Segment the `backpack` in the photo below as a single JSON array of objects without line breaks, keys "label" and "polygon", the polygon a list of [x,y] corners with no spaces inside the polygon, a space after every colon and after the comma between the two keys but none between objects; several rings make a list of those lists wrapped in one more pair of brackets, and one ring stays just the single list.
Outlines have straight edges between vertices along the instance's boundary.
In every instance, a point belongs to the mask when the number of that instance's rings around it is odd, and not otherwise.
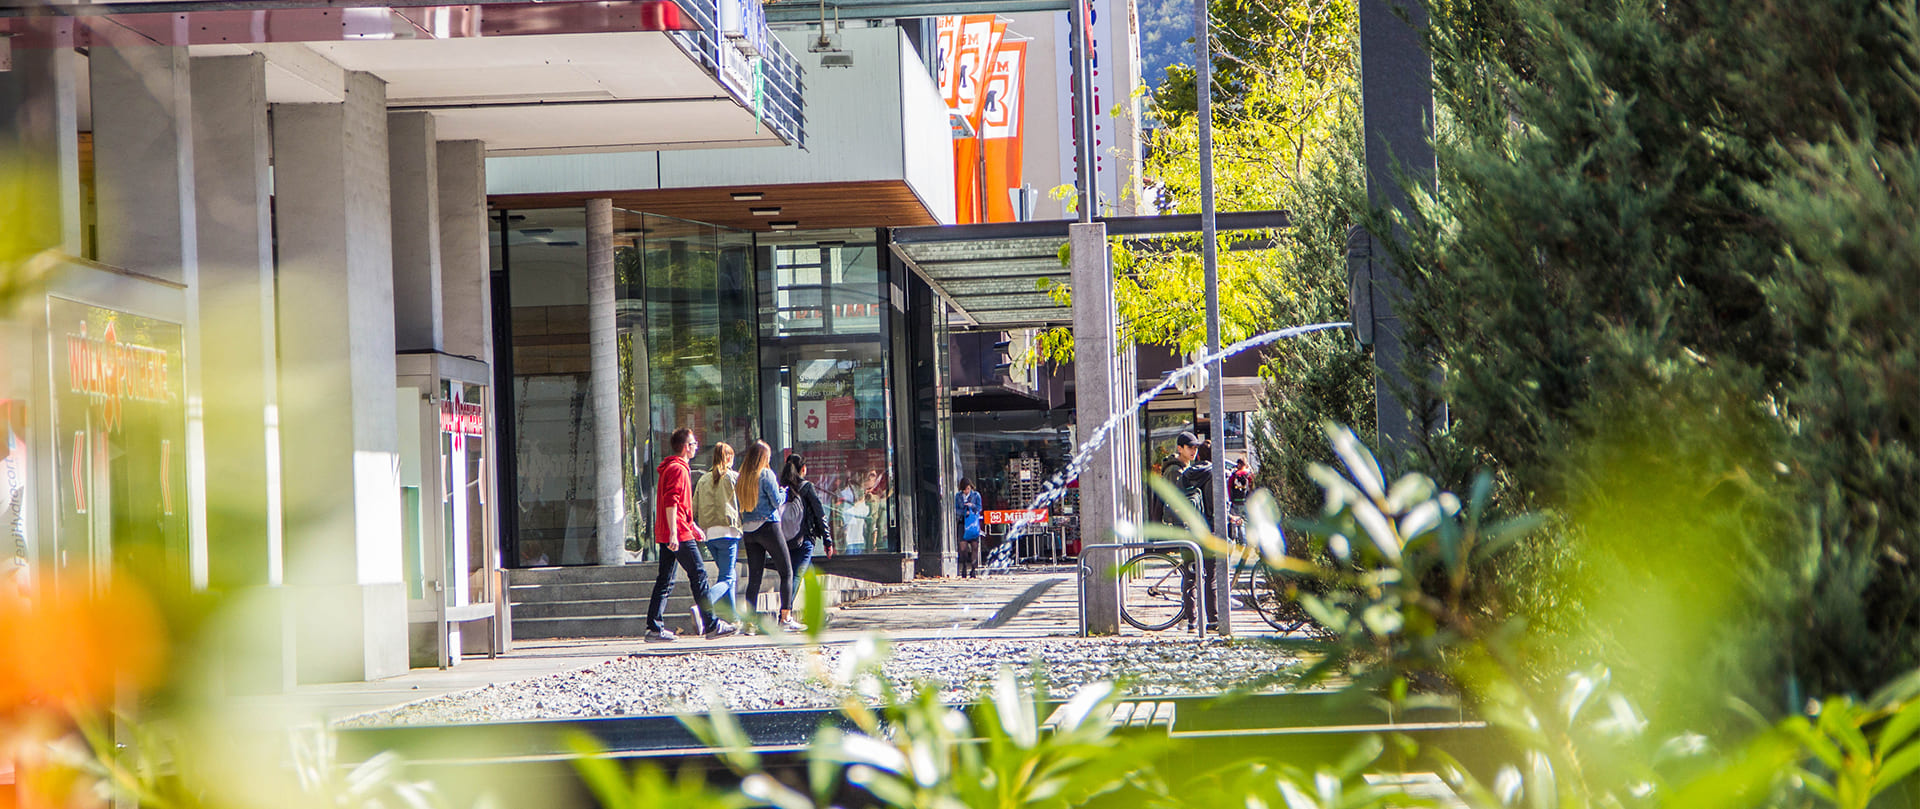
[{"label": "backpack", "polygon": [[779,512],[779,531],[783,541],[794,542],[801,534],[805,508],[798,489],[789,489],[786,501]]}]

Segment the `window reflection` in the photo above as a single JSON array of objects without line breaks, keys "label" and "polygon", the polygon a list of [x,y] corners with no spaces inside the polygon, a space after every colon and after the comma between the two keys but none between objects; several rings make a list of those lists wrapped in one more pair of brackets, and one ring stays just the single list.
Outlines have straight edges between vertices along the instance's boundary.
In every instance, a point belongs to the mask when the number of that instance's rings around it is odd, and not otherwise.
[{"label": "window reflection", "polygon": [[781,449],[802,454],[829,510],[833,540],[841,553],[896,553],[901,551],[895,508],[894,453],[891,439],[890,350],[884,335],[886,288],[871,230],[783,235],[776,244],[762,236],[763,267],[761,385],[767,393],[765,423]]}]

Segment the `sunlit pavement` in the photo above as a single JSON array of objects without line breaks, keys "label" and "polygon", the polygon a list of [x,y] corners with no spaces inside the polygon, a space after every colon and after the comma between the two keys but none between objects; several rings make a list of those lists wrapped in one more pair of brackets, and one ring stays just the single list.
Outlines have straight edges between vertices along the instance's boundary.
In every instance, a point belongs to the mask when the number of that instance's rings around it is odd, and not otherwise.
[{"label": "sunlit pavement", "polygon": [[[968,638],[1069,638],[1077,633],[1077,583],[1072,565],[1021,568],[980,578],[924,579],[890,588],[882,594],[827,609],[828,627],[819,637],[822,643],[847,643],[872,633],[883,633],[896,644]],[[672,642],[647,643],[638,638],[520,641],[499,658],[471,657],[448,669],[416,669],[406,675],[375,682],[302,686],[290,695],[236,699],[243,708],[285,709],[295,719],[326,721],[474,688],[585,668],[608,659],[627,656],[667,656],[749,649],[805,642],[804,636],[783,634],[743,635],[714,639],[686,636]],[[1015,613],[1002,617],[1003,608],[1019,600],[1027,603]],[[1169,639],[1190,640],[1191,635],[1169,631]],[[1237,618],[1238,624],[1260,623],[1249,615]],[[1129,636],[1147,635],[1128,628]]]}]

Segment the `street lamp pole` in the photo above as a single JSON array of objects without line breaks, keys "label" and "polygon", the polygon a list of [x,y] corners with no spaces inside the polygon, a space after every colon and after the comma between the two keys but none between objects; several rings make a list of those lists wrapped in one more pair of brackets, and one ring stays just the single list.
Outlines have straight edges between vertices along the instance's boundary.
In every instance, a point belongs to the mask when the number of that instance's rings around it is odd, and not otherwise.
[{"label": "street lamp pole", "polygon": [[[1197,64],[1196,85],[1200,175],[1202,250],[1205,285],[1208,355],[1217,355],[1223,343],[1217,257],[1216,218],[1214,193],[1211,106],[1211,51],[1208,0],[1195,0]],[[1229,512],[1224,464],[1226,444],[1222,361],[1216,357],[1207,366],[1210,431],[1213,444],[1209,495],[1214,506],[1212,530],[1217,537],[1228,538]],[[1232,635],[1229,613],[1230,578],[1224,557],[1203,562],[1216,568],[1214,587],[1207,600],[1217,606],[1220,634]]]}]

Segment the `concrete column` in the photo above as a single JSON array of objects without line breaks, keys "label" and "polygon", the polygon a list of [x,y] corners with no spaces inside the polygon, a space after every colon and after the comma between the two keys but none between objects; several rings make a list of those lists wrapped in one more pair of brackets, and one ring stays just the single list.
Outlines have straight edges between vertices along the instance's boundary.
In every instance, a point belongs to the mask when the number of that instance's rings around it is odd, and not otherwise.
[{"label": "concrete column", "polygon": [[438,148],[434,118],[427,112],[394,112],[388,115],[388,154],[391,185],[395,343],[398,351],[441,350],[443,343],[442,265],[438,179]]},{"label": "concrete column", "polygon": [[587,200],[586,217],[588,268],[590,349],[590,395],[595,453],[597,530],[590,560],[604,566],[623,563],[625,532],[624,476],[622,460],[619,400],[620,374],[616,344],[616,298],[611,198]]},{"label": "concrete column", "polygon": [[271,214],[270,135],[265,85],[265,58],[259,55],[195,58],[191,63],[193,147],[197,156],[194,178],[200,283],[192,290],[200,308],[201,367],[208,386],[202,399],[206,472],[208,586],[241,600],[230,612],[236,622],[225,672],[231,687],[239,693],[278,693],[296,684],[292,617],[278,588],[284,581],[278,398],[278,366]]},{"label": "concrete column", "polygon": [[288,583],[298,585],[300,678],[306,682],[375,679],[406,672],[408,663],[406,599],[402,576],[396,413],[416,414],[418,403],[396,387],[390,190],[384,83],[369,73],[347,72],[341,103],[275,105],[272,110],[276,220],[279,248],[281,363],[282,459]]},{"label": "concrete column", "polygon": [[449,353],[492,362],[491,288],[484,143],[476,140],[443,141],[438,144],[438,193],[442,305],[442,348]]},{"label": "concrete column", "polygon": [[[12,53],[12,68],[0,73],[0,109],[8,112],[0,121],[0,172],[30,178],[32,199],[18,210],[29,215],[8,223],[8,227],[40,249],[56,248],[74,257],[82,254],[77,125],[77,54],[69,48],[15,49]],[[30,20],[25,24],[48,24]]]},{"label": "concrete column", "polygon": [[188,290],[184,307],[182,379],[186,416],[184,453],[188,520],[185,575],[195,588],[208,584],[206,465],[198,299],[198,231],[189,57],[186,48],[139,45],[122,47],[97,45],[89,50],[98,258],[103,263],[184,286]]},{"label": "concrete column", "polygon": [[[1116,403],[1133,384],[1119,379],[1115,348],[1117,319],[1104,223],[1069,224],[1073,327],[1075,342],[1076,432],[1083,444],[1092,438],[1116,408]],[[1124,452],[1119,446],[1137,440],[1136,433],[1121,433],[1109,436],[1106,443],[1088,458],[1080,473],[1080,535],[1083,546],[1113,541],[1116,517],[1120,516]],[[1120,558],[1114,551],[1083,552],[1081,556],[1082,586],[1086,595],[1084,622],[1089,635],[1110,635],[1119,633],[1119,591],[1112,573]]]},{"label": "concrete column", "polygon": [[197,264],[194,176],[190,102],[189,58],[184,47],[93,47],[89,56],[94,144],[94,163],[98,232],[98,257],[103,263],[191,286],[191,270]]}]

